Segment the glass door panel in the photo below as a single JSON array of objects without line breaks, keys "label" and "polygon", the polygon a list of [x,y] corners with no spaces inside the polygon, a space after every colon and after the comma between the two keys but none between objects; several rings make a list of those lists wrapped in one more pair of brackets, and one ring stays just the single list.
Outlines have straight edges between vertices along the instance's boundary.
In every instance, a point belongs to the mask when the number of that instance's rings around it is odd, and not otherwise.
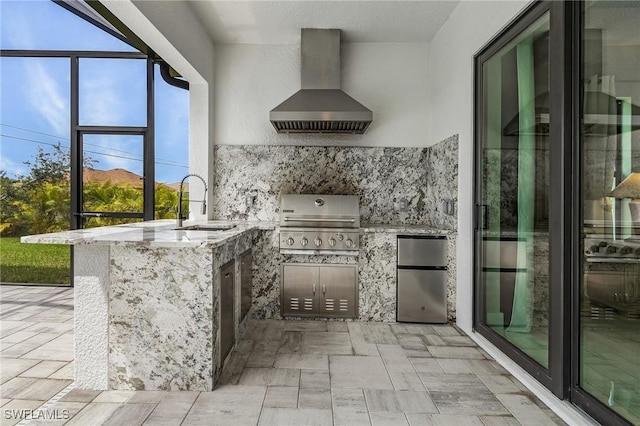
[{"label": "glass door panel", "polygon": [[549,242],[549,12],[548,11],[481,64],[480,94],[482,115],[479,137],[479,201],[481,205],[479,216],[479,229],[481,241],[477,258],[480,270],[480,322],[544,367],[548,369],[549,327]]},{"label": "glass door panel", "polygon": [[581,241],[583,250],[582,275],[580,292],[579,387],[634,424],[640,424],[640,60],[640,2],[595,1],[586,3],[582,18],[582,123],[580,137],[583,169],[581,173],[582,209]]},{"label": "glass door panel", "polygon": [[84,160],[82,191],[82,214],[84,219],[83,224],[85,228],[118,224],[143,220],[144,202],[144,136],[139,134],[81,134]]}]

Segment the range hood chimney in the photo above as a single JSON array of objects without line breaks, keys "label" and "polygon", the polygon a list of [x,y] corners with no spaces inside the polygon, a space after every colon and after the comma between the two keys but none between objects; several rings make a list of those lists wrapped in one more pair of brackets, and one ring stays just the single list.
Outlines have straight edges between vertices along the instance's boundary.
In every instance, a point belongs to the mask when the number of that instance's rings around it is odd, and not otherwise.
[{"label": "range hood chimney", "polygon": [[340,29],[301,29],[301,89],[272,110],[270,114],[270,121],[278,133],[348,133],[361,134],[365,132],[373,118],[373,112],[361,104],[341,90],[340,65]]}]

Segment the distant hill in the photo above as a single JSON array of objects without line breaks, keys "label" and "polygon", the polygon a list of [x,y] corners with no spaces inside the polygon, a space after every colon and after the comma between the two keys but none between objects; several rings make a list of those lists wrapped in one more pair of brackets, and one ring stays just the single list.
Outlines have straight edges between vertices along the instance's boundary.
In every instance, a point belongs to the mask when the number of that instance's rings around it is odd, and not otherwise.
[{"label": "distant hill", "polygon": [[[116,185],[125,185],[132,186],[136,188],[143,188],[143,181],[142,176],[124,169],[118,168],[107,170],[100,170],[88,168],[83,168],[83,183],[96,183],[101,184],[109,182]],[[179,182],[178,183],[166,184],[162,184],[178,191],[179,187]],[[161,183],[156,182],[156,185],[161,185]],[[189,189],[185,185],[185,190]]]},{"label": "distant hill", "polygon": [[129,185],[135,187],[142,188],[143,184],[143,181],[141,176],[135,173],[119,168],[108,170],[100,170],[88,168],[83,168],[83,183],[98,183],[100,184],[108,182],[119,185]]},{"label": "distant hill", "polygon": [[[174,189],[175,191],[179,191],[180,187],[180,182],[173,182],[175,183],[170,183],[164,184],[170,188]],[[187,182],[186,181],[183,185],[183,190],[186,192],[190,191],[189,190],[189,183]]]}]

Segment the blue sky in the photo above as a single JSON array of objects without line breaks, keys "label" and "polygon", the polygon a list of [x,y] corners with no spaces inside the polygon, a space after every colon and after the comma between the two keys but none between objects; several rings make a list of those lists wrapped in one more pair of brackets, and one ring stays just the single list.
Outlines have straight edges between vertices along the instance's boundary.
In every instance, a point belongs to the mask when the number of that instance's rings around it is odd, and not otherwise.
[{"label": "blue sky", "polygon": [[[10,177],[28,173],[28,169],[23,163],[35,155],[38,146],[50,151],[51,145],[59,142],[65,147],[69,146],[70,122],[69,111],[70,89],[69,58],[15,58],[1,57],[0,62],[0,135],[0,169],[5,170]],[[6,49],[135,51],[133,48],[88,23],[48,0],[0,0],[0,48]],[[122,125],[141,126],[146,124],[146,97],[145,60],[130,60],[82,59],[80,63],[80,125]],[[166,84],[156,68],[155,85],[156,111],[156,180],[160,182],[177,182],[188,172],[188,92]],[[96,161],[94,168],[103,170],[122,168],[141,174],[142,164],[141,160],[142,146],[140,137],[91,135],[85,139],[85,153]]]}]

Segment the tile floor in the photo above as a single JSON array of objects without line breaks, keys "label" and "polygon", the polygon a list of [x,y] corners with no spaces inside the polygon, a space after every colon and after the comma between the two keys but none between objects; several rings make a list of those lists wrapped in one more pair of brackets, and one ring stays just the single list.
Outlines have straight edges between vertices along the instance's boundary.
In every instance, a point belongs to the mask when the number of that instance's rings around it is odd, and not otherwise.
[{"label": "tile floor", "polygon": [[1,308],[0,314],[2,337],[1,392],[2,424],[13,425],[21,419],[8,419],[6,414],[17,408],[35,409],[51,398],[42,411],[62,417],[56,420],[32,420],[20,424],[71,425],[296,425],[411,425],[563,425],[562,421],[468,338],[453,326],[311,321],[255,321],[249,324],[245,338],[239,341],[228,360],[218,387],[212,392],[167,391],[113,391],[101,392],[77,390],[59,392],[71,383],[72,355],[72,289],[0,286]]},{"label": "tile floor", "polygon": [[0,398],[1,409],[0,422],[3,425],[13,425],[21,419],[6,415],[12,410],[27,409],[35,409],[72,383],[73,379],[73,289],[60,287],[20,286],[1,285],[0,290]]}]

